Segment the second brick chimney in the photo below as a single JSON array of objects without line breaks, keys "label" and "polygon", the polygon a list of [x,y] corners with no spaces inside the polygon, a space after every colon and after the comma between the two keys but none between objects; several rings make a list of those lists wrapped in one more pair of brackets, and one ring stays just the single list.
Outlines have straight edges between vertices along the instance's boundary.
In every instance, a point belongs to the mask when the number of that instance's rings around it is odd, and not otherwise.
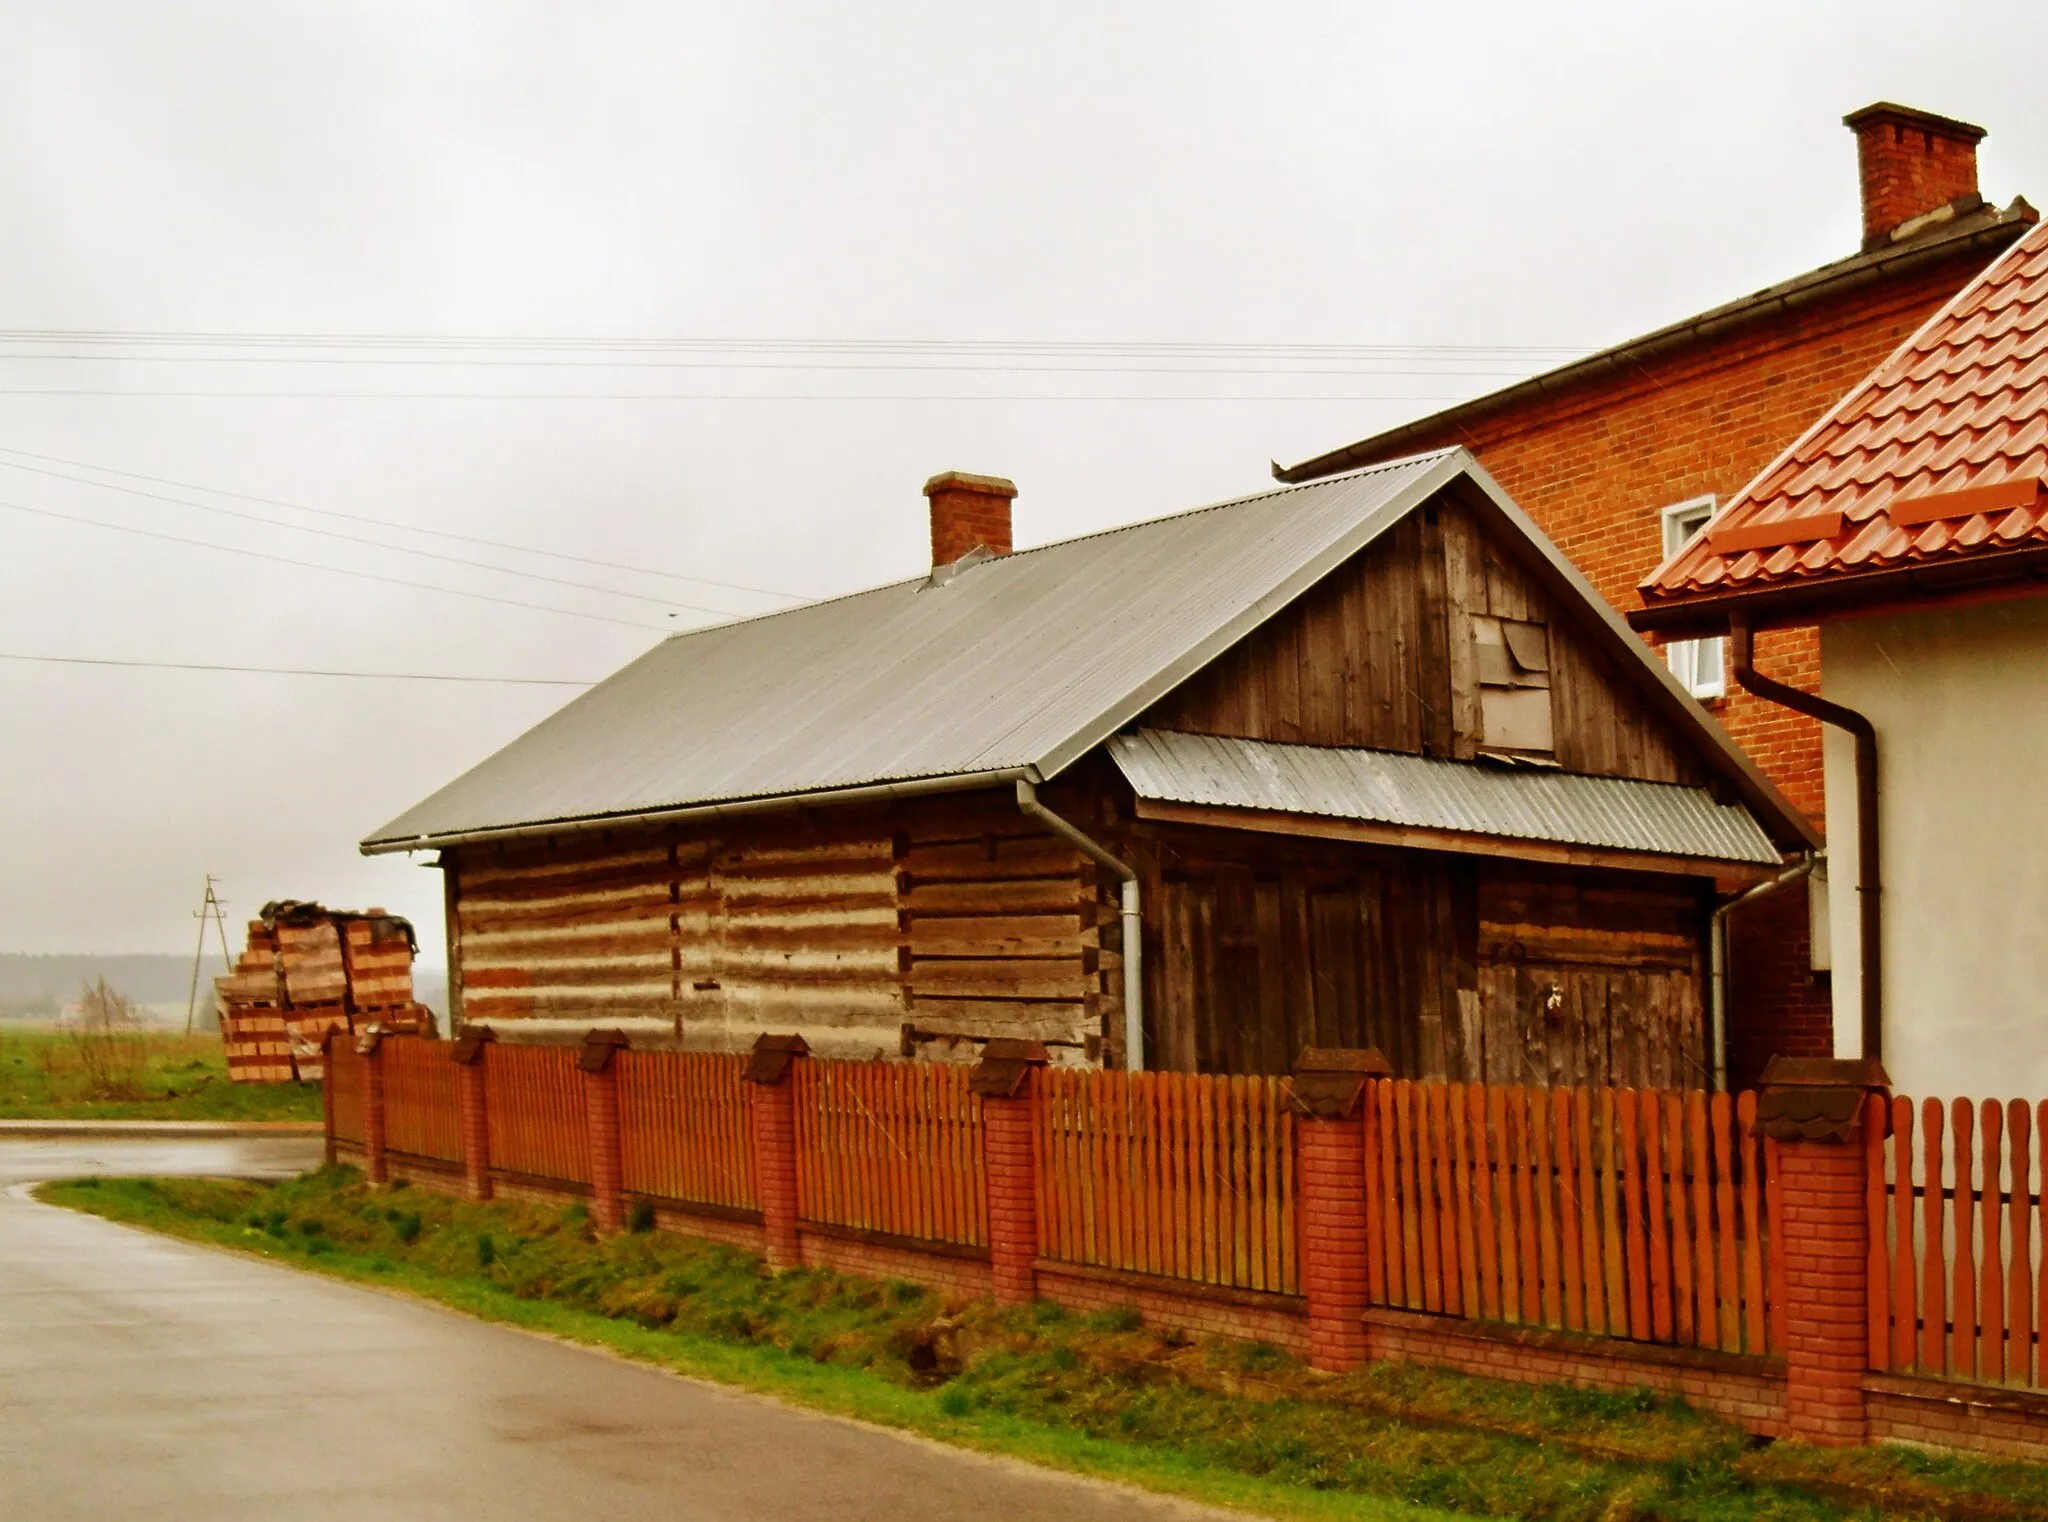
[{"label": "second brick chimney", "polygon": [[1012,549],[1011,504],[1018,490],[1008,479],[951,471],[931,477],[922,489],[929,502],[933,568],[949,566],[978,546],[999,555],[1008,555]]},{"label": "second brick chimney", "polygon": [[1912,224],[1935,213],[1965,214],[1983,204],[1978,188],[1976,152],[1986,130],[1964,122],[1881,101],[1848,115],[1843,120],[1857,135],[1865,250],[1871,250],[1920,230]]}]

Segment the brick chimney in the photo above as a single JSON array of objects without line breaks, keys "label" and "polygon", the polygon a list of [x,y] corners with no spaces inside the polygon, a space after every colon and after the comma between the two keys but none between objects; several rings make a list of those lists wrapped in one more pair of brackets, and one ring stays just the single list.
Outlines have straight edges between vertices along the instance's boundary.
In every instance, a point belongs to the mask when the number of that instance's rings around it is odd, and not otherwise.
[{"label": "brick chimney", "polygon": [[1984,204],[1978,190],[1976,149],[1986,130],[1964,122],[1881,101],[1848,115],[1843,120],[1857,135],[1865,251],[1913,234],[1939,218],[1931,214],[1963,215]]},{"label": "brick chimney", "polygon": [[1018,490],[1008,479],[951,471],[929,478],[922,490],[929,500],[933,568],[949,566],[971,551],[981,546],[998,555],[1007,555],[1012,551],[1011,504]]}]

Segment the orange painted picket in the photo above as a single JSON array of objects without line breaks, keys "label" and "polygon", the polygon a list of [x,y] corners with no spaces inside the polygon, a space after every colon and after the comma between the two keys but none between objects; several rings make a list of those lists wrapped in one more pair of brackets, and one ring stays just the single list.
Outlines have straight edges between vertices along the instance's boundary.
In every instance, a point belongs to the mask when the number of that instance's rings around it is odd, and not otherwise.
[{"label": "orange painted picket", "polygon": [[1769,1229],[1776,1196],[1754,1131],[1755,1097],[1615,1089],[1553,1089],[1376,1079],[1368,1101],[1366,1174],[1373,1302],[1406,1309],[1741,1352],[1782,1352],[1782,1323],[1770,1304]]},{"label": "orange painted picket", "polygon": [[379,1057],[384,1069],[386,1146],[392,1152],[456,1164],[463,1160],[456,1096],[457,1068],[450,1059],[450,1044],[414,1036],[387,1036],[380,1045]]},{"label": "orange painted picket", "polygon": [[364,1070],[366,1058],[356,1052],[352,1040],[336,1039],[329,1043],[324,1081],[331,1110],[331,1129],[334,1139],[360,1144],[364,1139]]},{"label": "orange painted picket", "polygon": [[909,1238],[983,1247],[988,1242],[980,1099],[969,1091],[969,1068],[948,1065],[814,1060],[796,1064],[793,1076],[799,1209],[804,1220]]},{"label": "orange painted picket", "polygon": [[591,1178],[589,1140],[577,1048],[499,1043],[488,1048],[487,1115],[489,1155],[493,1170],[526,1176],[535,1180],[588,1184]]},{"label": "orange painted picket", "polygon": [[746,1057],[733,1054],[624,1051],[616,1059],[619,1108],[622,1187],[629,1194],[730,1209],[753,1210],[759,1206],[746,1086],[741,1079]]},{"label": "orange painted picket", "polygon": [[1872,1229],[1869,1283],[1869,1356],[1871,1368],[1987,1384],[2048,1387],[2048,1364],[2038,1344],[2048,1316],[2048,1213],[2041,1195],[2048,1168],[2048,1103],[1871,1097],[1864,1118],[1867,1200]]},{"label": "orange painted picket", "polygon": [[1257,1291],[1299,1294],[1294,1127],[1283,1080],[1260,1077],[1046,1070],[1036,1079],[1034,1103],[1041,1253],[1048,1259]]}]

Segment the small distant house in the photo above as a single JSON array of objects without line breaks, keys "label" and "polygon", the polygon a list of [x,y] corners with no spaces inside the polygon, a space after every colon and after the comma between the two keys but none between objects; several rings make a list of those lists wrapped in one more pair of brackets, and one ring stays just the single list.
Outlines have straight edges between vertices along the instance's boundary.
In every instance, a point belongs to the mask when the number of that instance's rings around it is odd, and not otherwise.
[{"label": "small distant house", "polygon": [[[1849,114],[1861,207],[1862,245],[1844,256],[1536,376],[1283,468],[1278,478],[1296,484],[1454,444],[1468,448],[1618,610],[1636,606],[1636,585],[1822,413],[2039,220],[2025,199],[1995,207],[1979,191],[1977,153],[1982,127],[1883,101]],[[1815,876],[1744,904],[1729,916],[1729,1002],[1737,1012],[1737,1083],[1753,1083],[1771,1055],[1825,1056],[1833,1044],[1828,936],[1826,864]],[[1671,639],[1661,647],[1675,674],[1810,819],[1824,819],[1820,724],[1754,696],[1729,681],[1724,641]],[[1813,680],[1820,644],[1811,628],[1771,628],[1757,635],[1765,664]],[[1776,225],[1824,216],[1830,198],[1822,185],[1806,201],[1773,214]]]},{"label": "small distant house", "polygon": [[[1833,892],[1835,1043],[1840,1055],[1878,1055],[1902,1090],[1935,1095],[2048,1093],[2042,990],[2048,987],[2048,830],[2033,795],[2048,759],[2048,226],[2036,228],[1996,260],[1729,502],[1709,527],[1645,581],[1634,624],[1672,637],[1731,636],[1736,677],[1764,699],[1809,713],[1830,725],[1825,760]],[[1751,653],[1757,631],[1819,629],[1819,693],[1800,690],[1754,669]]]},{"label": "small distant house", "polygon": [[823,1054],[963,1058],[995,1035],[1044,1040],[1061,1062],[1245,1073],[1283,1071],[1303,1045],[1376,1046],[1410,1076],[1706,1086],[1717,1071],[1708,941],[1716,902],[1818,844],[1816,834],[1468,454],[1454,449],[1013,554],[1009,482],[953,473],[928,482],[932,568],[899,584],[671,638],[364,841],[365,852],[436,851],[445,874],[453,1015],[511,1038],[571,1040],[600,1024],[688,1047],[744,1048],[762,1031],[799,1031]]}]

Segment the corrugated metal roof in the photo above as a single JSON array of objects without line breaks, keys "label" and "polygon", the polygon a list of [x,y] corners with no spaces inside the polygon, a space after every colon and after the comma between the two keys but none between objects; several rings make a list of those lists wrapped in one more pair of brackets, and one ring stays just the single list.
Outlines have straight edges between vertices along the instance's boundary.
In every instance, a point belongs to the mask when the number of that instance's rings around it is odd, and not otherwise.
[{"label": "corrugated metal roof", "polygon": [[961,571],[940,587],[923,578],[669,639],[368,838],[366,849],[395,849],[464,833],[1014,768],[1055,775],[1471,466],[1469,454],[1453,450],[1001,557]]},{"label": "corrugated metal roof", "polygon": [[1110,739],[1107,751],[1141,799],[1280,812],[1728,862],[1778,864],[1782,855],[1744,805],[1717,803],[1704,788],[1437,759],[1383,751],[1316,747],[1144,729]]},{"label": "corrugated metal roof", "polygon": [[2048,543],[2048,358],[2048,222],[2016,243],[1734,498],[1701,534],[1659,567],[1640,587],[1646,603],[1670,605],[1891,569],[1987,556]]}]

